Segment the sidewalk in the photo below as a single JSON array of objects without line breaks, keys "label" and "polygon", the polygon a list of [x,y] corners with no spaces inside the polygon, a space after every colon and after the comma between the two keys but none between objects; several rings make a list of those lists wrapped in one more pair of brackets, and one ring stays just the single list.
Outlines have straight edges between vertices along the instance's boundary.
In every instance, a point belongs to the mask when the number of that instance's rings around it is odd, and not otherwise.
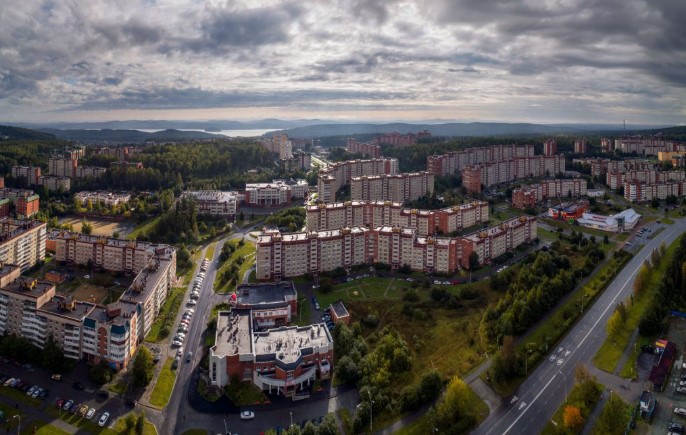
[{"label": "sidewalk", "polygon": [[637,326],[632,333],[625,349],[614,371],[614,375],[619,375],[622,369],[628,360],[631,356],[634,346],[639,334],[639,330]]}]

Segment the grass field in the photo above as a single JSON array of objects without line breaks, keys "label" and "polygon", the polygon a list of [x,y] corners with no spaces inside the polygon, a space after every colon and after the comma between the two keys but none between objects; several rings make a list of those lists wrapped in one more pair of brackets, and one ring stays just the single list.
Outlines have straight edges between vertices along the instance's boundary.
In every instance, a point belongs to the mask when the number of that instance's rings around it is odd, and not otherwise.
[{"label": "grass field", "polygon": [[[613,373],[627,345],[633,332],[637,327],[646,309],[650,304],[669,264],[674,251],[678,245],[680,238],[678,238],[667,248],[665,256],[660,262],[659,266],[651,271],[649,277],[646,287],[639,297],[634,297],[624,301],[627,308],[627,319],[625,324],[619,333],[614,337],[608,337],[598,351],[593,360],[596,367],[607,372]],[[631,374],[632,365],[627,368],[626,365],[622,368],[622,372]],[[632,355],[633,362],[635,362],[636,355]]]},{"label": "grass field", "polygon": [[235,383],[228,385],[225,389],[228,397],[236,406],[246,406],[268,402],[267,396],[251,382],[243,382]]},{"label": "grass field", "polygon": [[[238,258],[243,258],[243,263],[239,266],[238,273],[238,278],[241,283],[245,273],[255,262],[256,249],[254,243],[247,241],[245,241],[244,245],[236,250],[229,259],[222,264],[218,270],[216,275],[217,279],[215,281],[214,286],[215,292],[224,294],[232,291],[235,287],[236,283],[232,282],[219,282],[224,273],[231,265],[236,262]],[[238,246],[239,240],[231,240],[227,242]]]},{"label": "grass field", "polygon": [[134,229],[129,232],[126,238],[132,240],[138,238],[142,234],[149,234],[154,228],[160,218],[161,217],[155,217],[140,224],[136,225]]},{"label": "grass field", "polygon": [[150,404],[161,409],[167,406],[176,380],[176,372],[170,368],[174,358],[167,358],[162,369],[161,370],[156,382],[150,398]]},{"label": "grass field", "polygon": [[[122,416],[111,428],[103,427],[99,427],[96,418],[99,418],[99,413],[91,420],[66,412],[61,412],[53,406],[48,406],[44,412],[53,417],[58,418],[68,423],[81,429],[78,433],[89,433],[95,435],[127,435],[126,426],[126,415]],[[154,425],[146,419],[143,435],[158,435]],[[111,420],[107,423],[112,424]]]},{"label": "grass field", "polygon": [[25,435],[69,435],[69,432],[64,431],[58,427],[50,425],[44,421],[38,420],[32,420],[22,424],[23,429],[21,433]]},{"label": "grass field", "polygon": [[[134,225],[129,221],[124,221],[116,222],[105,220],[99,220],[91,218],[86,218],[85,221],[92,225],[92,235],[111,237],[114,232],[118,232],[120,238],[127,238],[128,235],[134,231]],[[83,219],[75,217],[70,217],[61,219],[57,222],[61,225],[71,225],[74,231],[80,232],[81,230]]]},{"label": "grass field", "polygon": [[369,277],[355,280],[334,286],[334,290],[329,293],[323,293],[317,289],[316,294],[317,299],[321,307],[327,307],[332,303],[341,300],[351,301],[369,299],[400,299],[406,290],[412,287],[412,283],[399,279],[393,279]]},{"label": "grass field", "polygon": [[171,288],[157,318],[151,327],[150,331],[144,340],[148,342],[156,343],[168,337],[172,330],[173,324],[179,309],[184,300],[185,288]]},{"label": "grass field", "polygon": [[[579,408],[584,422],[585,423],[600,397],[603,387],[601,384],[595,383],[595,390],[593,390],[593,397],[585,398],[583,395],[583,390],[580,384],[576,384],[572,389],[566,399],[558,408],[550,420],[544,428],[542,432],[543,435],[574,434],[578,434],[582,432],[584,428],[583,424],[575,428],[569,428],[564,425],[563,414],[566,406],[574,406]],[[586,403],[586,399],[590,400],[593,403]],[[553,424],[553,420],[557,425]]]},{"label": "grass field", "polygon": [[215,250],[217,245],[217,242],[212,242],[208,247],[205,256],[205,258],[209,259],[210,261],[213,259]]},{"label": "grass field", "polygon": [[306,326],[311,324],[311,310],[312,306],[310,302],[307,298],[300,298],[298,301],[298,321],[294,323],[300,326]]},{"label": "grass field", "polygon": [[18,402],[28,405],[32,407],[39,407],[43,403],[41,400],[32,398],[28,396],[24,393],[20,391],[3,385],[4,386],[0,386],[0,395],[4,396]]}]

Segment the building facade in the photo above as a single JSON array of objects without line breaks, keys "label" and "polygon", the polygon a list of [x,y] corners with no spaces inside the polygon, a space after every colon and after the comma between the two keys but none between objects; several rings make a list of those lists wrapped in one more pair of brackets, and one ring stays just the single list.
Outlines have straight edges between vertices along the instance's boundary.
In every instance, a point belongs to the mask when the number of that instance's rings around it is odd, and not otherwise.
[{"label": "building facade", "polygon": [[521,216],[500,224],[457,239],[457,258],[460,266],[466,269],[470,268],[469,259],[473,251],[478,255],[478,264],[488,264],[494,259],[510,251],[520,245],[531,242],[536,238],[537,222],[535,218],[530,216]]},{"label": "building facade", "polygon": [[427,171],[440,176],[447,176],[461,172],[466,166],[477,165],[483,163],[492,163],[517,158],[534,157],[534,145],[494,145],[496,146],[468,148],[464,150],[456,151],[441,155],[432,155],[427,157]]},{"label": "building facade", "polygon": [[224,217],[232,219],[237,214],[239,198],[237,192],[223,191],[188,191],[183,194],[184,197],[193,198],[197,206],[198,214]]},{"label": "building facade", "polygon": [[562,179],[544,180],[539,183],[524,186],[517,188],[512,191],[512,201],[513,207],[523,209],[537,206],[542,201],[552,198],[567,198],[583,196],[587,195],[587,181],[582,178],[575,178],[571,179]]},{"label": "building facade", "polygon": [[9,218],[2,218],[0,221],[0,262],[19,266],[23,272],[32,267],[37,263],[45,259],[45,252],[47,224],[43,222],[31,220],[17,220]]},{"label": "building facade", "polygon": [[384,175],[395,175],[399,173],[397,158],[379,158],[379,159],[357,160],[335,163],[324,168],[320,169],[318,177],[318,200],[325,203],[334,202],[336,192],[344,186],[349,185],[353,177]]},{"label": "building facade", "polygon": [[465,167],[462,171],[462,182],[468,192],[478,194],[484,189],[498,184],[510,182],[520,179],[549,176],[553,176],[559,173],[565,172],[565,158],[562,154],[553,156],[539,156],[509,159],[496,162],[479,164]]},{"label": "building facade", "polygon": [[405,173],[394,175],[385,175],[353,177],[351,180],[351,199],[354,201],[389,201],[402,202],[416,200],[423,196],[431,196],[434,190],[434,174],[424,171],[416,173]]},{"label": "building facade", "polygon": [[131,195],[127,193],[119,193],[95,191],[82,191],[75,194],[74,197],[80,200],[83,205],[90,203],[94,205],[98,203],[108,207],[116,206],[129,203]]},{"label": "building facade", "polygon": [[38,180],[41,175],[41,167],[25,166],[12,166],[11,173],[14,178],[18,178],[22,177],[26,179],[29,186],[34,186],[38,184]]}]

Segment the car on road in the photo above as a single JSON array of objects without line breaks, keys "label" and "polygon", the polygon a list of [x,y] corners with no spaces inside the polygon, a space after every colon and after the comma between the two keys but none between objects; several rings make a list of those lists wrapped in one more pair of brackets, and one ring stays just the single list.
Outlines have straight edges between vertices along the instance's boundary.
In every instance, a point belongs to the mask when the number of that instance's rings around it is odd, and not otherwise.
[{"label": "car on road", "polygon": [[186,363],[191,362],[191,361],[193,357],[193,353],[192,352],[188,352],[186,356]]},{"label": "car on road", "polygon": [[680,416],[686,417],[686,408],[680,407],[676,407],[673,411],[674,413]]},{"label": "car on road", "polygon": [[683,380],[679,382],[679,386],[684,387],[686,387],[686,380]]},{"label": "car on road", "polygon": [[85,279],[89,279],[92,277],[88,274],[87,274],[85,275],[84,276]]},{"label": "car on road", "polygon": [[98,424],[100,427],[104,427],[110,415],[109,412],[104,412],[106,413],[103,413],[98,422]]},{"label": "car on road", "polygon": [[74,401],[73,400],[69,400],[63,405],[62,409],[65,411],[69,411],[72,407],[74,405]]},{"label": "car on road", "polygon": [[549,358],[549,361],[552,362],[553,362],[557,359],[557,355],[555,353],[553,356],[552,354]]},{"label": "car on road", "polygon": [[240,415],[241,420],[251,420],[255,418],[255,414],[251,411],[242,411]]},{"label": "car on road", "polygon": [[87,413],[85,418],[89,420],[92,419],[96,411],[94,408],[90,408]]},{"label": "car on road", "polygon": [[564,362],[565,361],[561,358],[557,360],[557,365],[559,366],[563,364]]}]

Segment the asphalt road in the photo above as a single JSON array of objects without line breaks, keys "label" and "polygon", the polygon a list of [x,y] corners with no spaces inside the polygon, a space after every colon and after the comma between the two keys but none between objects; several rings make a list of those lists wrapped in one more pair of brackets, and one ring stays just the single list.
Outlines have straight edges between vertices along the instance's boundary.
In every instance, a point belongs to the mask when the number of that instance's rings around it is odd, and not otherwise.
[{"label": "asphalt road", "polygon": [[[513,400],[495,410],[473,433],[478,434],[501,434],[540,433],[556,410],[565,399],[569,391],[574,386],[574,369],[580,363],[589,364],[607,336],[606,325],[608,319],[617,303],[626,299],[631,294],[636,274],[645,259],[649,257],[652,251],[663,243],[669,244],[686,230],[686,219],[676,219],[674,224],[665,226],[665,230],[649,241],[644,235],[645,245],[623,269],[581,319],[555,348],[550,351],[546,358],[519,388]],[[653,233],[659,226],[653,225]]]}]

